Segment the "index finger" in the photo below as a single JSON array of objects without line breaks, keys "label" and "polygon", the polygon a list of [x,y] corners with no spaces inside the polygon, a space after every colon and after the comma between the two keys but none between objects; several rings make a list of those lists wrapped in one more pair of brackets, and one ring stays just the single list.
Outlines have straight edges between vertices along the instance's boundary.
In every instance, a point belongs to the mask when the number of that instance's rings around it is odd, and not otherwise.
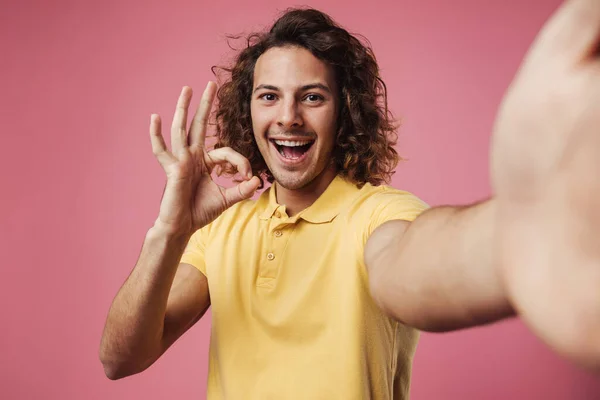
[{"label": "index finger", "polygon": [[216,92],[216,83],[209,81],[203,94],[196,112],[192,121],[189,136],[189,144],[192,145],[204,146],[205,138],[209,115]]}]

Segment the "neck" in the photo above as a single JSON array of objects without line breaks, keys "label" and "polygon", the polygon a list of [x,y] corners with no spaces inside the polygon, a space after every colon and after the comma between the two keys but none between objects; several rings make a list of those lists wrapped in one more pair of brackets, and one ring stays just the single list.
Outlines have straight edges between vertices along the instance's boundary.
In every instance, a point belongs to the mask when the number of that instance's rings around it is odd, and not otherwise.
[{"label": "neck", "polygon": [[307,185],[299,189],[290,190],[276,184],[276,198],[278,203],[286,206],[286,213],[291,217],[313,204],[327,188],[336,176],[337,172],[335,168],[326,168],[323,172]]}]

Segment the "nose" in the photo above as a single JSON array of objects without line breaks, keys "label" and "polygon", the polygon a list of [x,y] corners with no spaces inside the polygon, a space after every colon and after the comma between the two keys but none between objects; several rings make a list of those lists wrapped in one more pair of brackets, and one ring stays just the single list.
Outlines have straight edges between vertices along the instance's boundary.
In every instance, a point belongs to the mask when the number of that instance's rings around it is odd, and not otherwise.
[{"label": "nose", "polygon": [[280,128],[287,129],[296,128],[302,126],[303,124],[302,116],[297,103],[295,100],[290,99],[290,100],[281,102],[277,123]]}]

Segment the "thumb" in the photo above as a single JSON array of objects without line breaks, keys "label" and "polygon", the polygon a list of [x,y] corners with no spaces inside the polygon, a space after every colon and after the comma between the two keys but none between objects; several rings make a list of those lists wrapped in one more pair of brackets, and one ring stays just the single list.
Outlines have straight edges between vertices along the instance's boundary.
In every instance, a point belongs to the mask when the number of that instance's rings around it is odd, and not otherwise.
[{"label": "thumb", "polygon": [[242,182],[235,186],[231,188],[226,189],[225,194],[226,199],[228,206],[232,206],[234,204],[238,202],[252,197],[258,188],[260,184],[260,179],[254,175],[250,180]]},{"label": "thumb", "polygon": [[559,63],[569,67],[595,54],[600,28],[600,3],[596,0],[566,0],[549,19],[541,30],[529,52],[528,58],[530,63],[534,63],[541,68],[545,68],[548,63]]}]

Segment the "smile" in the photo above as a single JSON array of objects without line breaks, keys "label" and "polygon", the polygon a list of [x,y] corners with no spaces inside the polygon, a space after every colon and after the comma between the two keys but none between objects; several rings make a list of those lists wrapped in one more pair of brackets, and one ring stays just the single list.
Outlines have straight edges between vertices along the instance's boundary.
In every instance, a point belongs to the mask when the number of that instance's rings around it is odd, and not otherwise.
[{"label": "smile", "polygon": [[314,142],[314,140],[289,140],[271,139],[270,141],[274,146],[283,162],[290,164],[291,163],[295,164],[303,161],[308,153]]}]

